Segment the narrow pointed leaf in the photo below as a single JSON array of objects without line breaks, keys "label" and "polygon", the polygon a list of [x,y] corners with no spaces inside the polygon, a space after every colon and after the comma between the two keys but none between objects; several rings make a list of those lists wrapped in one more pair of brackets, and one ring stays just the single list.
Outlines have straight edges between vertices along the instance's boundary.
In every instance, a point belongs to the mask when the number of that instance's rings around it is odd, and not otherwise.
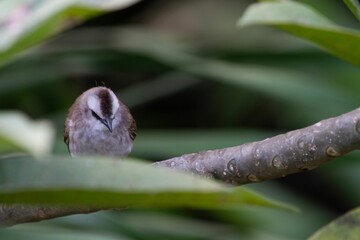
[{"label": "narrow pointed leaf", "polygon": [[35,121],[31,120],[21,112],[0,112],[0,152],[25,152],[37,155],[40,154],[47,154],[51,151],[55,135],[55,132],[52,125],[48,121],[44,120]]},{"label": "narrow pointed leaf", "polygon": [[287,209],[292,209],[287,206],[267,199],[255,193],[244,188],[231,188],[226,185],[210,180],[167,169],[156,168],[146,163],[125,160],[119,161],[104,159],[78,159],[48,157],[48,159],[35,159],[27,157],[19,157],[15,158],[0,159],[0,203],[62,204],[69,205],[84,205],[106,207],[140,206],[145,207],[179,207],[208,208],[232,206],[253,205]]},{"label": "narrow pointed leaf", "polygon": [[140,0],[107,0],[103,1],[81,0],[43,1],[45,0],[20,0],[18,1],[0,1],[0,65],[19,52],[38,43],[46,38],[71,27],[87,19],[101,14],[107,11],[124,8]]},{"label": "narrow pointed leaf", "polygon": [[356,0],[343,0],[344,2],[354,15],[360,22],[360,3]]},{"label": "narrow pointed leaf", "polygon": [[319,230],[313,235],[308,239],[313,240],[334,240],[341,239],[354,240],[359,239],[360,233],[360,207],[359,207],[351,211],[336,219],[335,220]]},{"label": "narrow pointed leaf", "polygon": [[319,46],[330,53],[355,65],[360,66],[360,33],[356,31],[338,26],[307,5],[291,1],[282,1],[280,2],[265,2],[253,4],[249,7],[241,18],[238,23],[239,26],[247,26],[256,24],[269,25],[277,27],[280,29],[299,37],[307,40]]}]

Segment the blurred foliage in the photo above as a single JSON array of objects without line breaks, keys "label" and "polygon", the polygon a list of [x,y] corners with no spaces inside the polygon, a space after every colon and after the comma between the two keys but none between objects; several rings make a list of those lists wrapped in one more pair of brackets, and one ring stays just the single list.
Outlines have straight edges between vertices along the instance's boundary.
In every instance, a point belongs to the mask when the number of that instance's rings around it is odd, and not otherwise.
[{"label": "blurred foliage", "polygon": [[79,206],[83,205],[97,207],[157,207],[161,208],[185,206],[195,208],[222,208],[246,205],[251,205],[297,211],[294,208],[268,200],[244,188],[230,189],[227,185],[179,172],[169,171],[169,169],[154,168],[148,164],[135,161],[107,159],[91,158],[82,159],[62,158],[52,158],[48,156],[46,158],[12,157],[0,162],[0,171],[1,175],[0,186],[0,200],[6,204],[16,203],[39,204],[64,204],[74,206]]},{"label": "blurred foliage", "polygon": [[360,19],[360,5],[358,1],[352,0],[344,0],[344,2],[352,12],[359,21]]},{"label": "blurred foliage", "polygon": [[51,153],[54,136],[54,129],[48,121],[37,121],[35,122],[30,120],[20,112],[8,112],[2,111],[0,114],[0,152],[22,151],[31,153],[35,155],[47,154]]},{"label": "blurred foliage", "polygon": [[[45,119],[52,122],[57,133],[53,150],[54,155],[67,155],[67,149],[62,140],[62,129],[67,109],[80,93],[95,85],[110,86],[130,108],[138,124],[139,132],[131,156],[155,161],[191,152],[231,146],[268,137],[294,129],[301,128],[326,118],[338,115],[358,107],[360,84],[360,69],[325,53],[310,41],[354,64],[358,64],[358,30],[358,4],[350,0],[339,1],[331,0],[284,2],[292,7],[300,5],[317,16],[305,19],[310,25],[300,27],[291,23],[294,19],[303,20],[300,11],[294,16],[283,10],[275,13],[287,17],[283,29],[309,41],[305,41],[270,27],[256,25],[238,29],[235,24],[241,16],[248,16],[255,1],[217,0],[179,1],[150,0],[85,21],[80,25],[25,53],[21,50],[60,30],[57,23],[47,31],[18,46],[11,54],[0,52],[0,61],[13,57],[0,68],[0,106],[2,110],[16,109],[35,119]],[[352,153],[313,171],[267,182],[248,185],[254,190],[300,207],[302,212],[298,214],[270,209],[250,207],[210,210],[181,209],[168,211],[135,209],[66,217],[38,223],[24,224],[0,231],[1,239],[123,239],[304,239],[329,222],[359,204],[359,153]],[[24,149],[15,140],[1,141],[4,151]],[[2,20],[8,12],[0,8],[1,29],[7,26]],[[7,129],[20,130],[16,122],[11,121]],[[318,15],[325,19],[326,31],[318,21]],[[1,30],[1,43],[7,35]],[[271,18],[264,25],[274,25]],[[62,1],[68,5],[79,1]],[[318,27],[314,33],[314,20]],[[6,135],[0,130],[1,139]],[[14,16],[24,12],[19,10]],[[325,37],[326,41],[316,41]],[[19,42],[6,40],[13,44]]]},{"label": "blurred foliage", "polygon": [[[239,23],[240,26],[246,26],[254,24],[263,24],[276,26],[281,29],[300,37],[311,41],[322,47],[329,52],[354,64],[360,67],[360,62],[358,57],[360,53],[360,32],[353,31],[346,28],[340,27],[310,8],[305,5],[291,1],[285,2],[275,2],[277,1],[269,3],[260,3],[252,5],[240,20]],[[351,9],[354,9],[354,5]],[[348,44],[343,44],[345,42]]]},{"label": "blurred foliage", "polygon": [[360,234],[360,208],[356,208],[337,219],[315,233],[310,239],[313,240],[326,240],[347,239],[357,239]]},{"label": "blurred foliage", "polygon": [[0,64],[5,62],[14,55],[39,42],[45,38],[53,35],[79,23],[90,17],[93,17],[102,13],[106,10],[112,10],[131,5],[139,0],[127,0],[85,1],[69,0],[59,1],[29,0],[19,0],[21,1],[3,2],[1,4],[0,22],[2,23],[0,27],[0,34],[2,37],[0,41]]}]

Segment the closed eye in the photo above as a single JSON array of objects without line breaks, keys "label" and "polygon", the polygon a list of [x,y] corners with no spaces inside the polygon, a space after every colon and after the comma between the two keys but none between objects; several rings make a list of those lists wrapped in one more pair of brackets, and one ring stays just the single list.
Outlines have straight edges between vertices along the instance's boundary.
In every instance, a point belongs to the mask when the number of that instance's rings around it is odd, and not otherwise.
[{"label": "closed eye", "polygon": [[95,118],[100,121],[102,120],[101,117],[98,116],[95,112],[91,110],[91,112],[94,118]]}]

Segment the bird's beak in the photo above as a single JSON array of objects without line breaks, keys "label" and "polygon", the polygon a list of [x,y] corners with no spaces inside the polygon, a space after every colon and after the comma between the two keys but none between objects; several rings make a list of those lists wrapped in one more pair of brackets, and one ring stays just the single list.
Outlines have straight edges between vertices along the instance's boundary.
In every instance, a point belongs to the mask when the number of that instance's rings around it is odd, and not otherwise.
[{"label": "bird's beak", "polygon": [[112,129],[112,123],[113,119],[109,117],[110,118],[105,118],[101,120],[103,121],[101,121],[108,129],[112,134],[113,127]]}]

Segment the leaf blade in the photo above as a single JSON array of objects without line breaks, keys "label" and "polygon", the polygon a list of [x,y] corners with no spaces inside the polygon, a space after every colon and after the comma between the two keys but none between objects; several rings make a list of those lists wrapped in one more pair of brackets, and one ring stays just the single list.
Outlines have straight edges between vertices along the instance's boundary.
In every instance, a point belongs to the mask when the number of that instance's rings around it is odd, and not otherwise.
[{"label": "leaf blade", "polygon": [[119,161],[100,159],[73,159],[69,158],[35,159],[27,157],[19,157],[8,159],[0,159],[0,203],[50,204],[81,205],[115,207],[131,206],[152,207],[180,207],[205,208],[223,207],[223,205],[234,206],[249,205],[271,207],[283,209],[292,209],[291,207],[272,201],[244,188],[231,189],[227,185],[168,169],[156,168],[145,163],[125,160]]},{"label": "leaf blade", "polygon": [[30,120],[27,116],[20,112],[12,111],[0,112],[0,152],[5,152],[18,151],[30,153],[35,155],[48,154],[51,150],[53,143],[55,135],[55,131],[51,123],[47,121],[43,120],[36,121]]},{"label": "leaf blade", "polygon": [[257,3],[250,6],[238,22],[238,26],[242,27],[246,26],[259,24],[275,26],[282,30],[309,41],[317,45],[326,51],[334,55],[355,65],[360,66],[360,60],[358,57],[360,53],[360,34],[355,31],[338,26],[333,23],[306,5],[290,1],[286,1],[282,2],[271,2]]},{"label": "leaf blade", "polygon": [[343,1],[351,11],[356,18],[360,21],[360,5],[358,1],[352,0],[343,0]]},{"label": "leaf blade", "polygon": [[309,238],[310,240],[335,239],[358,239],[360,232],[360,207],[358,207],[341,216],[319,230],[315,233]]},{"label": "leaf blade", "polygon": [[25,0],[10,4],[6,2],[0,2],[0,8],[5,13],[0,15],[0,66],[16,54],[38,43],[43,40],[79,23],[87,19],[101,14],[107,11],[124,8],[139,1],[140,0],[119,0],[95,1],[88,0],[82,1],[65,0],[63,1],[29,1]]}]

